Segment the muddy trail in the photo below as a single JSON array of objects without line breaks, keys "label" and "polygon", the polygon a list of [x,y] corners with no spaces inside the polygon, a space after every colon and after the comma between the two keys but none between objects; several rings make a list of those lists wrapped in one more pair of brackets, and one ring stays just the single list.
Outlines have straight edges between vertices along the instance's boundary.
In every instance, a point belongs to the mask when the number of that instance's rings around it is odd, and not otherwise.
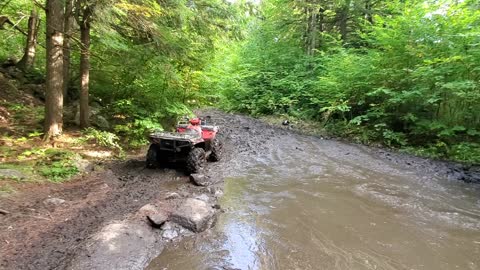
[{"label": "muddy trail", "polygon": [[[276,127],[248,117],[212,111],[202,113],[211,115],[223,129],[221,135],[225,142],[223,160],[209,164],[205,172],[212,180],[212,185],[204,187],[195,186],[180,168],[145,169],[143,155],[124,162],[114,162],[97,171],[65,184],[33,187],[18,195],[0,199],[0,208],[9,210],[9,214],[0,216],[0,269],[144,269],[159,253],[163,253],[149,265],[149,269],[228,269],[314,269],[319,265],[335,269],[349,268],[368,269],[402,269],[421,264],[414,251],[424,250],[423,256],[451,255],[452,264],[434,264],[429,261],[421,269],[459,265],[467,269],[478,269],[480,253],[480,186],[472,182],[480,182],[479,168],[470,168],[443,162],[438,162],[356,145],[302,135],[283,127]],[[213,206],[220,198],[220,206],[225,213],[220,214],[217,226],[195,236],[182,228],[152,228],[145,217],[145,205],[154,205],[168,212],[184,199],[201,197]],[[394,241],[411,243],[399,247],[390,242]],[[444,238],[440,243],[428,238]],[[405,226],[386,226],[396,222]],[[410,259],[414,264],[404,263]],[[432,246],[422,243],[430,241]]]}]

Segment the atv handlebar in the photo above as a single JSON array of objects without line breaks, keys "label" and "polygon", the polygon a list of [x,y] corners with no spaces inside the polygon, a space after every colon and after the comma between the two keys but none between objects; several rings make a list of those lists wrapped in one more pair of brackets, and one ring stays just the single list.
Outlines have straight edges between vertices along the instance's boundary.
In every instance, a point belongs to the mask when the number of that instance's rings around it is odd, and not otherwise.
[{"label": "atv handlebar", "polygon": [[[208,115],[208,116],[201,117],[197,117],[201,120],[201,126],[210,125],[215,125],[215,122],[211,119],[213,119],[212,117]],[[180,125],[188,125],[190,120],[191,119],[187,116],[185,116],[181,118],[178,123]]]}]

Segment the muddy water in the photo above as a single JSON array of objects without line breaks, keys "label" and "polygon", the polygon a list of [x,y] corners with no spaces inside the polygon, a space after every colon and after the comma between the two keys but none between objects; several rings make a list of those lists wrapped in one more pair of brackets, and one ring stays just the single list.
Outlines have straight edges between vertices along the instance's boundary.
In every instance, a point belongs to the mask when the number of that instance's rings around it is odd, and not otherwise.
[{"label": "muddy water", "polygon": [[250,153],[234,165],[225,182],[225,193],[221,203],[226,212],[221,215],[216,227],[206,234],[185,240],[169,247],[150,265],[149,269],[374,269],[480,269],[480,186],[450,180],[437,175],[434,168],[414,166],[408,162],[394,162],[365,148],[303,136],[285,136],[268,139],[270,147],[261,153]]}]

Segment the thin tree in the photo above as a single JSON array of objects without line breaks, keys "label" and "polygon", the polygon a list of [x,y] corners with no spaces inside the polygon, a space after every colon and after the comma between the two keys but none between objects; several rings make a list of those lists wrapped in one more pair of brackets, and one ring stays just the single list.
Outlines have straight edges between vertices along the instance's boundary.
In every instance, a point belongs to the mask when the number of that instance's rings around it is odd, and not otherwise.
[{"label": "thin tree", "polygon": [[28,26],[27,39],[25,47],[24,54],[21,60],[17,63],[17,67],[25,72],[30,70],[33,66],[35,59],[36,53],[36,49],[38,41],[37,39],[40,22],[38,15],[35,9],[32,9],[31,14],[28,21]]},{"label": "thin tree", "polygon": [[44,130],[45,134],[44,140],[47,140],[53,136],[56,136],[62,134],[63,122],[63,42],[64,36],[63,32],[64,20],[64,0],[46,0],[46,68],[47,72],[46,85],[45,116]]},{"label": "thin tree", "polygon": [[70,75],[71,53],[71,40],[73,23],[74,19],[73,12],[73,0],[66,0],[65,3],[64,31],[65,34],[63,46],[64,60],[64,67],[63,78],[64,84],[63,91],[64,101],[67,97],[70,79]]},{"label": "thin tree", "polygon": [[80,92],[80,127],[85,128],[90,125],[89,118],[89,83],[90,61],[90,36],[91,22],[93,13],[94,5],[89,3],[85,0],[77,0],[76,5],[76,20],[80,27],[81,35],[81,44],[80,67],[80,75],[81,79]]}]

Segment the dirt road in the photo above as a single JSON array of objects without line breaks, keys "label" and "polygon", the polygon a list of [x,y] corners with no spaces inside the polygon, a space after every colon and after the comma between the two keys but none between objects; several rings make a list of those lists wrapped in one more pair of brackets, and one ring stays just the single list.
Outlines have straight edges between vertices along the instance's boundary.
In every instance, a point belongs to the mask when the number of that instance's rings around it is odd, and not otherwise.
[{"label": "dirt road", "polygon": [[[218,182],[211,187],[195,187],[181,169],[171,168],[153,170],[145,169],[142,155],[132,158],[127,161],[108,164],[101,170],[61,185],[50,184],[32,188],[15,196],[0,199],[0,209],[7,209],[11,214],[0,215],[0,269],[79,269],[83,266],[100,269],[110,266],[120,269],[142,269],[156,256],[161,252],[168,241],[182,238],[165,238],[160,230],[153,228],[146,229],[144,216],[138,214],[141,207],[147,204],[166,200],[174,193],[183,198],[200,196],[207,193],[210,198],[220,197],[224,178],[244,175],[247,166],[253,158],[257,163],[262,162],[262,156],[278,148],[294,149],[308,145],[312,147],[322,141],[323,153],[340,162],[347,161],[351,164],[374,169],[379,172],[383,170],[387,173],[393,167],[426,179],[438,177],[454,181],[463,180],[473,182],[480,182],[480,175],[477,168],[466,168],[448,163],[436,162],[382,150],[348,144],[333,140],[325,140],[301,135],[282,127],[274,127],[252,118],[215,111],[207,112],[223,127],[222,136],[225,140],[225,157],[219,162],[209,164],[206,173]],[[126,240],[139,244],[135,248],[115,250],[115,257],[98,253],[102,248],[91,248],[100,242],[98,235],[116,224],[127,224],[136,224],[119,230],[126,235],[138,225],[139,236]],[[135,256],[136,259],[129,260],[129,256]],[[280,173],[285,168],[278,168]]]}]

